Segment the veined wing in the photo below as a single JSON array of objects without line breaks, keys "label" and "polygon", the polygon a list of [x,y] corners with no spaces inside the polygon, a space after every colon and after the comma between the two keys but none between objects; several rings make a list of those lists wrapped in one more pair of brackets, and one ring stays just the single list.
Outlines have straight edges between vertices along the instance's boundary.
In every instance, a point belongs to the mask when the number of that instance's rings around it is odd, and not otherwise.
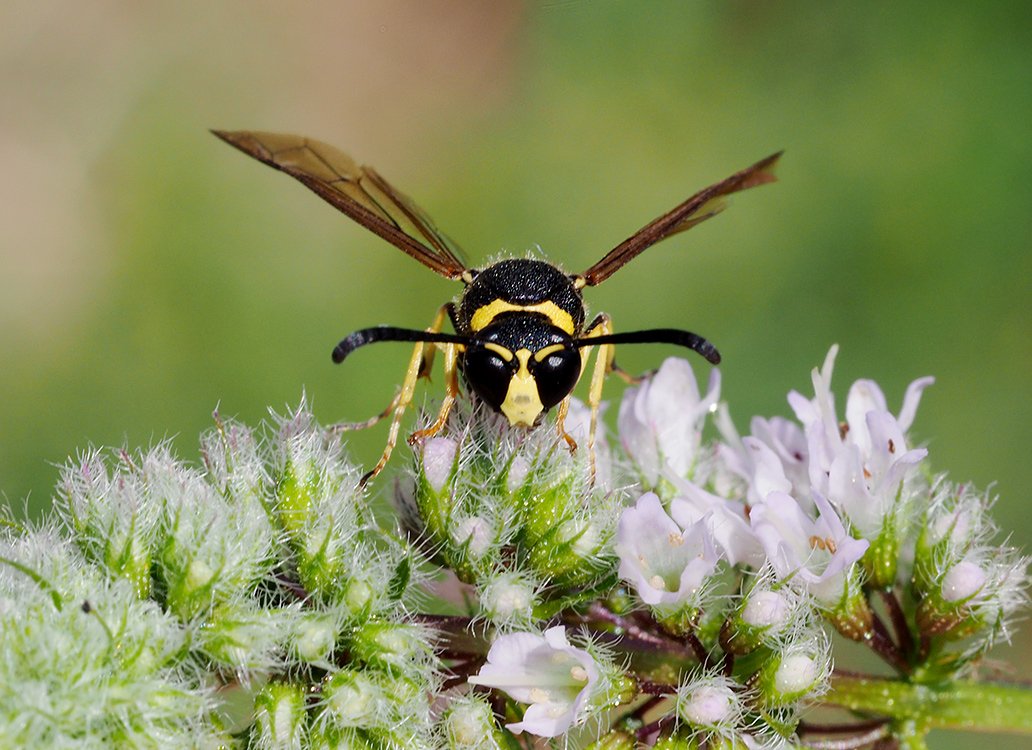
[{"label": "veined wing", "polygon": [[327,144],[303,136],[246,131],[213,131],[216,136],[254,158],[295,178],[332,205],[356,221],[439,274],[451,279],[459,279],[467,268],[457,245],[436,228],[428,216],[409,198],[394,188],[372,168],[359,165],[345,153]]},{"label": "veined wing", "polygon": [[643,227],[615,248],[581,275],[586,286],[597,285],[609,277],[636,256],[652,245],[674,234],[691,228],[722,211],[726,204],[725,198],[730,194],[777,180],[773,170],[782,152],[778,152],[723,180],[706,188]]}]

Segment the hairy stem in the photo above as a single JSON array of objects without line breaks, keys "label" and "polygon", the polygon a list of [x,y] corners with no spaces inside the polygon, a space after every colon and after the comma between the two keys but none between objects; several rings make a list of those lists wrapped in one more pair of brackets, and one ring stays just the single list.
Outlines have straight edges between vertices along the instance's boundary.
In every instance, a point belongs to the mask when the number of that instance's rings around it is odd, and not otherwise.
[{"label": "hairy stem", "polygon": [[904,747],[923,747],[923,733],[933,728],[960,729],[975,731],[1032,734],[1032,686],[960,680],[940,685],[923,685],[900,680],[836,672],[833,677],[830,691],[821,698],[822,703],[895,719],[898,727],[905,730],[909,725],[913,731],[898,732]]}]

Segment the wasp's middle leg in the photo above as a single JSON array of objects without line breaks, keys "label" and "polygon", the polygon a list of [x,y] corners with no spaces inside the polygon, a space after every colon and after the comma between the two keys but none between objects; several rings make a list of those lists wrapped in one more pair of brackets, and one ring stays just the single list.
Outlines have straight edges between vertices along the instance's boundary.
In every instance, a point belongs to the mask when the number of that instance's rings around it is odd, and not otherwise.
[{"label": "wasp's middle leg", "polygon": [[[420,377],[428,376],[437,344],[421,342],[414,346],[400,389],[388,409],[372,423],[393,412],[388,434],[387,444],[380,458],[374,467],[362,477],[359,484],[364,484],[379,474],[386,465],[396,445],[402,419],[414,396],[416,383]],[[451,313],[452,304],[448,303],[440,307],[431,326],[425,330],[431,333],[438,333],[443,327],[445,318]]]}]

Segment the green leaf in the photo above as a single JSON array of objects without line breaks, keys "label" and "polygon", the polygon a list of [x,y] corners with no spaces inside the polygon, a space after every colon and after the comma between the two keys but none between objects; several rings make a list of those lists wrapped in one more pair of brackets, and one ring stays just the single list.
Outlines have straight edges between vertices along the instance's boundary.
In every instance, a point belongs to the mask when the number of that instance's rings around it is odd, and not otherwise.
[{"label": "green leaf", "polygon": [[398,564],[388,585],[388,596],[390,600],[399,600],[405,592],[411,579],[412,567],[411,558],[406,556]]}]

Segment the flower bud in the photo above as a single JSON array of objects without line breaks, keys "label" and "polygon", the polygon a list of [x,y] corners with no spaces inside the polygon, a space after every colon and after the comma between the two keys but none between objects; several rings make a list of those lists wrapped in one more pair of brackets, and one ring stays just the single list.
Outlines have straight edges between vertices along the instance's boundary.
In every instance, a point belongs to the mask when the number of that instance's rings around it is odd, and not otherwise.
[{"label": "flower bud", "polygon": [[498,750],[503,747],[490,705],[479,697],[465,696],[452,701],[442,718],[449,750]]},{"label": "flower bud", "polygon": [[941,590],[943,601],[950,603],[965,601],[979,593],[985,585],[988,577],[986,571],[981,567],[969,561],[961,561],[947,572],[943,579]]},{"label": "flower bud", "polygon": [[340,629],[334,617],[323,613],[302,615],[295,628],[293,644],[293,650],[298,659],[306,663],[325,666],[335,648]]},{"label": "flower bud", "polygon": [[425,480],[433,493],[440,495],[445,492],[447,483],[456,475],[459,443],[456,439],[445,437],[435,437],[426,441],[423,446],[421,469]]},{"label": "flower bud", "polygon": [[836,606],[822,609],[822,614],[836,629],[840,634],[849,639],[858,642],[863,642],[869,639],[874,633],[874,614],[866,597],[861,588],[853,570],[847,579],[844,594]]},{"label": "flower bud", "polygon": [[198,645],[204,653],[216,663],[240,672],[249,673],[264,670],[274,663],[273,653],[277,651],[284,636],[284,625],[289,626],[289,622],[281,623],[273,612],[259,608],[253,604],[222,605],[213,612],[203,627],[198,630]]},{"label": "flower bud", "polygon": [[953,639],[966,637],[978,629],[980,624],[977,617],[979,595],[985,588],[988,578],[987,570],[969,560],[962,560],[944,573],[940,584],[932,588],[920,602],[917,614],[917,625],[925,637],[945,635]]},{"label": "flower bud", "polygon": [[423,524],[430,537],[436,541],[445,542],[449,540],[448,531],[455,508],[452,487],[458,480],[460,443],[454,439],[441,437],[427,440],[417,458],[415,495],[414,499],[419,522]]},{"label": "flower bud", "polygon": [[484,518],[477,516],[471,516],[460,519],[452,525],[451,534],[453,542],[464,552],[466,557],[475,563],[481,559],[489,550],[493,541],[494,531],[490,523]]},{"label": "flower bud", "polygon": [[536,573],[557,583],[568,585],[585,582],[596,574],[601,567],[600,555],[605,540],[597,524],[586,518],[569,518],[556,525],[547,533],[530,543],[530,564]]},{"label": "flower bud", "polygon": [[[151,551],[161,506],[160,502],[147,502],[143,500],[148,494],[148,478],[141,470],[122,464],[112,477],[100,455],[96,452],[85,455],[64,467],[58,489],[57,508],[70,518],[77,533],[77,543],[86,557],[100,563],[114,576],[128,579],[140,598],[148,598],[152,589],[151,569],[152,561]],[[177,465],[161,448],[153,452],[173,467]]]},{"label": "flower bud", "polygon": [[306,716],[304,701],[304,686],[278,682],[272,682],[265,685],[255,697],[255,723],[252,728],[251,746],[263,750],[291,750],[300,749],[305,730]]},{"label": "flower bud", "polygon": [[368,728],[378,726],[386,714],[385,708],[386,700],[380,687],[366,674],[352,670],[343,670],[335,673],[326,680],[323,687],[324,713],[336,728]]},{"label": "flower bud", "polygon": [[367,622],[355,631],[349,644],[349,650],[353,657],[366,664],[385,670],[407,672],[418,666],[418,661],[426,655],[428,647],[428,636],[426,630],[413,624],[386,622]]},{"label": "flower bud", "polygon": [[376,593],[371,585],[365,580],[358,578],[349,578],[344,586],[343,603],[347,608],[350,614],[359,618],[364,618],[367,614],[374,601]]},{"label": "flower bud", "polygon": [[710,732],[726,732],[735,726],[741,717],[743,709],[739,698],[728,681],[720,677],[712,676],[694,680],[681,686],[678,690],[676,707],[677,717],[695,729]]},{"label": "flower bud", "polygon": [[808,696],[813,696],[822,691],[830,671],[830,662],[827,651],[826,640],[809,644],[796,644],[775,655],[762,666],[755,682],[762,700],[766,705],[774,707],[790,705]]},{"label": "flower bud", "polygon": [[725,650],[737,655],[749,653],[757,647],[779,637],[800,613],[800,597],[798,593],[786,588],[777,591],[755,586],[745,597],[723,626],[720,637],[722,646]]},{"label": "flower bud", "polygon": [[900,519],[898,514],[888,514],[883,520],[882,527],[861,560],[862,565],[867,575],[867,584],[872,588],[878,590],[889,590],[895,585],[900,557],[900,547],[904,540],[898,529]]},{"label": "flower bud", "polygon": [[495,623],[522,622],[529,624],[532,620],[533,607],[537,600],[536,590],[532,582],[520,573],[511,572],[495,576],[480,592],[480,599],[482,608],[489,619]]}]

